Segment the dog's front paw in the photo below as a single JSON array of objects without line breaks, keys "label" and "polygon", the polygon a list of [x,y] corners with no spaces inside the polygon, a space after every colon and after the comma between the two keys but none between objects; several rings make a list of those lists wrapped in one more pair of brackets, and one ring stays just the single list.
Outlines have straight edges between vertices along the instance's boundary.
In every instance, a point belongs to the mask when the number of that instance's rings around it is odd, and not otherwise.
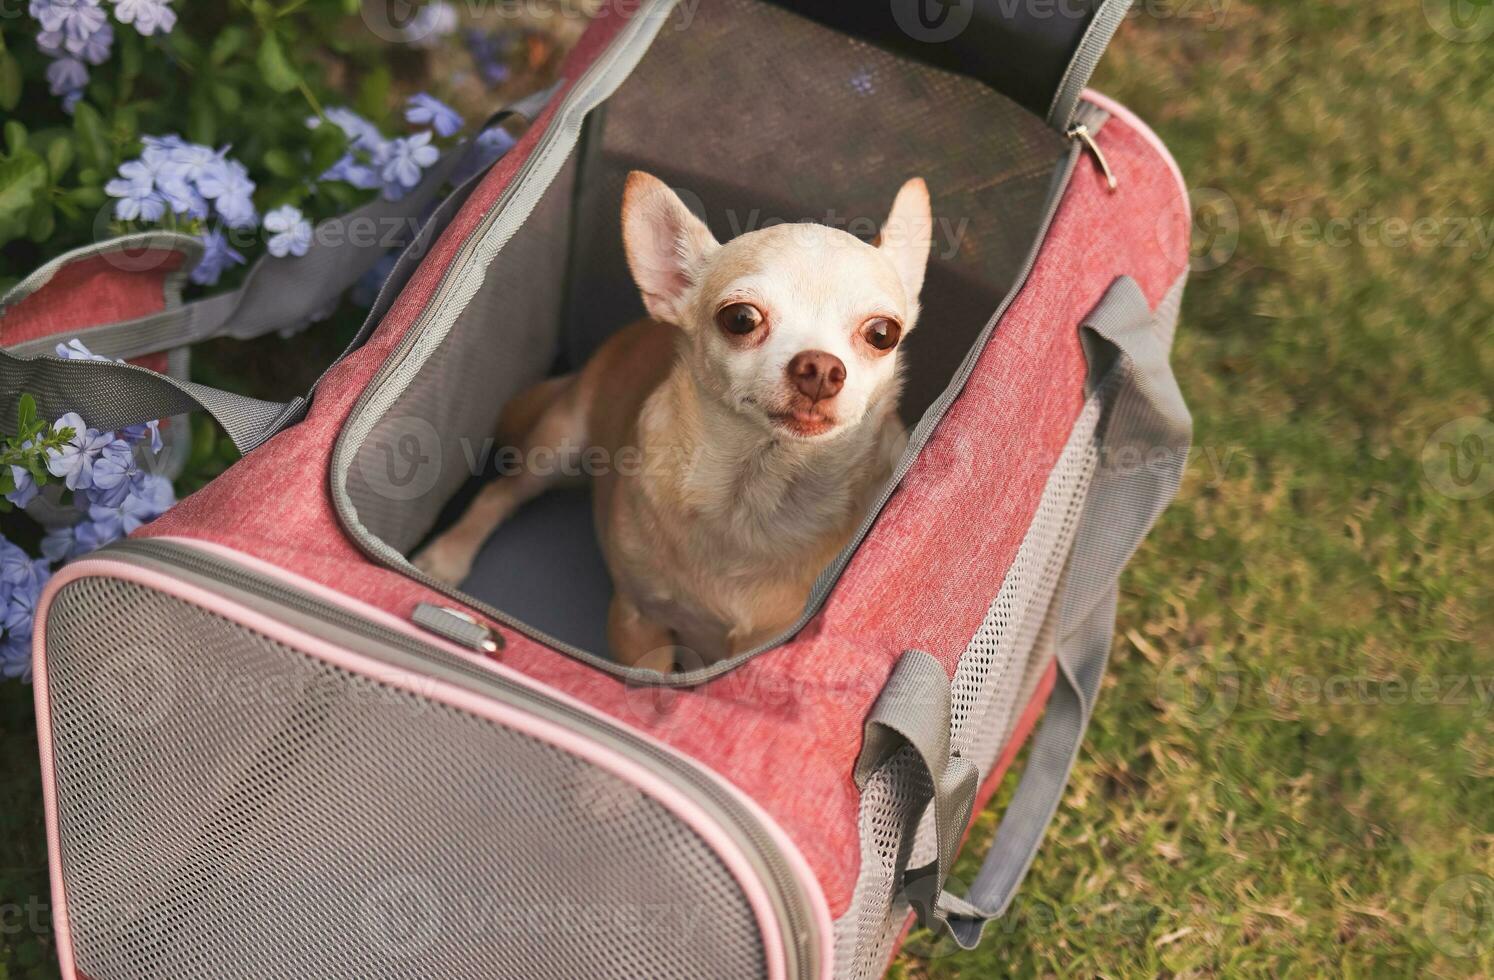
[{"label": "dog's front paw", "polygon": [[457,586],[469,575],[475,556],[474,552],[459,543],[439,537],[411,559],[413,566],[431,577],[448,585]]}]

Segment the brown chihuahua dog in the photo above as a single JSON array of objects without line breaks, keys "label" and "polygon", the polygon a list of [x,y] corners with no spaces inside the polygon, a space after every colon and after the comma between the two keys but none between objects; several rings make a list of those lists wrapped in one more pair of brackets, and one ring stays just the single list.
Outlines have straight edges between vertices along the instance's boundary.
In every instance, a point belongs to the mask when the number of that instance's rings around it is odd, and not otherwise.
[{"label": "brown chihuahua dog", "polygon": [[[615,589],[607,629],[614,657],[623,664],[669,671],[683,647],[701,664],[744,652],[786,630],[803,611],[814,579],[849,541],[907,443],[896,409],[901,387],[899,343],[915,326],[931,238],[931,201],[921,178],[902,186],[875,246],[818,223],[775,225],[720,244],[664,183],[637,171],[627,181],[622,210],[625,253],[650,317],[612,335],[579,373],[542,381],[506,406],[499,435],[529,459],[532,448],[547,447],[563,459],[600,450],[608,464],[593,478],[596,527]],[[518,507],[562,479],[561,473],[525,470],[487,485],[459,521],[417,555],[415,566],[453,585],[465,578],[485,538]]]}]

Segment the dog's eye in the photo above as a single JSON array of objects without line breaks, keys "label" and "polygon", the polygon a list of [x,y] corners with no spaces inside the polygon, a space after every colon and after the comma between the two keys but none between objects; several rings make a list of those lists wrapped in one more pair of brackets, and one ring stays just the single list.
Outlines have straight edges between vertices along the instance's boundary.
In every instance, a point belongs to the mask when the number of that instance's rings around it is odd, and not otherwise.
[{"label": "dog's eye", "polygon": [[747,303],[733,303],[722,308],[716,315],[717,324],[724,331],[732,335],[743,336],[751,333],[762,323],[763,317],[757,308]]},{"label": "dog's eye", "polygon": [[866,322],[862,328],[862,334],[867,343],[879,351],[889,351],[898,343],[901,333],[901,326],[896,321],[882,317],[877,317]]}]

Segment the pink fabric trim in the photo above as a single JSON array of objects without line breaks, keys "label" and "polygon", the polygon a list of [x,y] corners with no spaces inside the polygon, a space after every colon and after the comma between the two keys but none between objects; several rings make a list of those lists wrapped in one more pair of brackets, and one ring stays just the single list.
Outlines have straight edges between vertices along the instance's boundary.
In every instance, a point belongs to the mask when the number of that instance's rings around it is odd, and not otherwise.
[{"label": "pink fabric trim", "polygon": [[52,914],[59,967],[63,980],[78,980],[70,927],[68,923],[66,889],[62,872],[51,723],[49,686],[46,665],[46,631],[44,627],[57,580],[68,572],[65,568],[48,585],[35,612],[34,620],[39,627],[35,632],[33,648],[33,689],[43,793],[45,830],[48,847],[49,871],[53,909]]},{"label": "pink fabric trim", "polygon": [[[216,594],[160,572],[103,558],[76,562],[64,568],[49,584],[37,614],[42,623],[57,592],[70,582],[89,575],[110,577],[139,584],[198,606],[327,663],[472,714],[554,746],[617,776],[663,804],[714,850],[741,887],[762,929],[769,979],[785,977],[784,940],[768,895],[750,863],[729,835],[684,794],[642,766],[560,726],[430,677],[414,678],[404,672],[393,672],[385,665],[295,629],[282,622]],[[62,878],[46,670],[45,629],[38,635],[35,653],[39,739],[43,745],[43,785],[60,959],[66,947],[65,975],[73,976],[71,937],[66,928],[66,900]]]}]

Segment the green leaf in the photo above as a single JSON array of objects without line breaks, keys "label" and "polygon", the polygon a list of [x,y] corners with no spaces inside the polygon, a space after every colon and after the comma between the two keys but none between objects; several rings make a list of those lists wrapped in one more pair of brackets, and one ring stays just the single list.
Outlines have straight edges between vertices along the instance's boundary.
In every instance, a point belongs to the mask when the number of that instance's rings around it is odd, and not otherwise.
[{"label": "green leaf", "polygon": [[210,52],[209,58],[212,64],[219,66],[223,65],[243,48],[249,39],[249,33],[242,27],[235,25],[231,25],[224,28],[217,37]]},{"label": "green leaf", "polygon": [[238,112],[242,105],[242,99],[236,87],[229,82],[219,82],[214,84],[212,89],[214,101],[223,112],[230,115]]},{"label": "green leaf", "polygon": [[105,203],[106,196],[102,189],[95,185],[77,187],[66,192],[65,197],[68,202],[80,208],[87,209],[97,208]]},{"label": "green leaf", "polygon": [[143,45],[138,34],[132,31],[120,31],[121,40],[120,51],[121,78],[127,84],[142,74],[144,56]]},{"label": "green leaf", "polygon": [[18,429],[24,429],[38,421],[37,408],[34,396],[28,393],[23,393],[18,400],[17,413]]},{"label": "green leaf", "polygon": [[86,100],[76,105],[74,117],[74,130],[77,137],[78,157],[83,166],[101,172],[111,172],[113,168],[113,153],[103,120],[98,111]]},{"label": "green leaf", "polygon": [[392,78],[389,68],[382,64],[365,74],[360,83],[356,107],[360,114],[375,121],[385,116],[389,101]]},{"label": "green leaf", "polygon": [[24,230],[37,192],[47,185],[47,166],[40,157],[29,151],[23,151],[0,161],[0,240],[18,237]]},{"label": "green leaf", "polygon": [[279,41],[274,35],[270,34],[265,36],[261,43],[256,61],[265,82],[272,90],[282,94],[294,90],[300,81],[300,76],[287,57]]},{"label": "green leaf", "polygon": [[23,87],[22,75],[19,63],[8,51],[0,51],[0,110],[13,111],[19,103]]},{"label": "green leaf", "polygon": [[45,154],[51,179],[54,184],[58,183],[73,163],[75,156],[71,134],[64,132],[57,132],[46,146]]},{"label": "green leaf", "polygon": [[55,214],[51,201],[44,196],[37,196],[30,213],[27,226],[27,237],[32,241],[38,243],[44,243],[50,239],[56,228]]},{"label": "green leaf", "polygon": [[12,155],[18,154],[26,148],[27,142],[27,131],[24,125],[15,119],[5,122],[4,129],[4,135],[9,151]]},{"label": "green leaf", "polygon": [[276,176],[284,178],[294,178],[300,172],[293,155],[279,147],[271,149],[265,153],[262,162],[266,169]]},{"label": "green leaf", "polygon": [[205,88],[196,88],[190,100],[188,132],[192,140],[197,143],[211,145],[216,142],[217,128],[217,113],[210,94]]}]

